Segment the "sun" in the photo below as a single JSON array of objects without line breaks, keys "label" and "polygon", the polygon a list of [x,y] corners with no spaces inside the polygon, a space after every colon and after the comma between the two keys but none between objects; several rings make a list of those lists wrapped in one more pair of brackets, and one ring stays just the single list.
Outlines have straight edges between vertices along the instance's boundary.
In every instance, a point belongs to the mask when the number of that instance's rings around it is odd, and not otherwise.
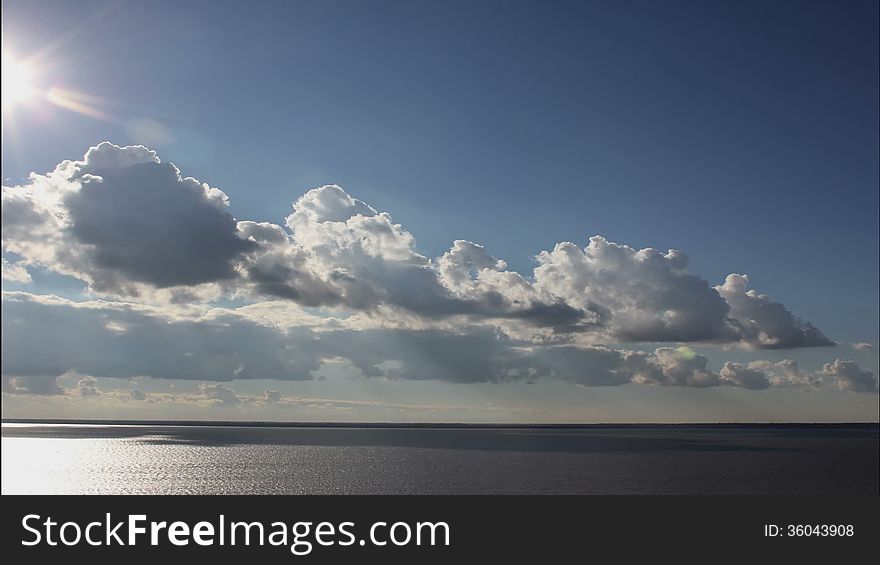
[{"label": "sun", "polygon": [[28,66],[24,63],[13,58],[10,54],[3,52],[2,57],[2,88],[2,109],[5,111],[20,103],[27,101],[31,96],[34,90],[30,83],[31,72]]}]

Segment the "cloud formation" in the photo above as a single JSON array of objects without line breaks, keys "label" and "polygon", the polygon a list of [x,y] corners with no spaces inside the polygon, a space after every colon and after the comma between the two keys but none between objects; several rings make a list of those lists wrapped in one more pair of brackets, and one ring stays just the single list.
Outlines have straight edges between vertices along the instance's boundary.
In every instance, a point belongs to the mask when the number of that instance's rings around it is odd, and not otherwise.
[{"label": "cloud formation", "polygon": [[877,392],[878,388],[877,378],[869,371],[861,368],[853,361],[844,361],[838,358],[832,362],[824,365],[823,370],[824,374],[834,378],[837,387],[841,390],[856,392]]},{"label": "cloud formation", "polygon": [[79,395],[82,396],[95,396],[99,394],[97,387],[97,380],[90,376],[85,376],[79,380],[76,387]]},{"label": "cloud formation", "polygon": [[53,395],[62,394],[63,390],[58,384],[57,375],[33,375],[17,376],[6,374],[4,370],[2,378],[2,389],[3,393],[18,394],[41,395]]},{"label": "cloud formation", "polygon": [[22,258],[14,264],[4,261],[4,277],[26,283],[28,266],[38,266],[85,281],[93,293],[112,299],[201,303],[228,296],[257,302],[269,298],[346,313],[362,313],[389,326],[440,329],[459,324],[479,324],[508,337],[541,343],[588,344],[639,342],[704,342],[737,344],[753,348],[780,349],[834,344],[819,330],[764,294],[749,289],[746,275],[732,274],[719,286],[687,271],[688,258],[678,250],[635,249],[594,235],[585,248],[566,241],[540,253],[531,277],[507,269],[507,264],[478,244],[458,239],[441,257],[431,259],[417,252],[413,235],[390,217],[333,185],[312,189],[297,199],[284,225],[233,218],[225,192],[187,176],[143,146],[121,147],[105,142],[89,149],[81,161],[64,161],[48,174],[32,174],[23,186],[3,187],[3,250]]},{"label": "cloud formation", "polygon": [[[41,296],[18,292],[3,294],[2,323],[2,374],[23,377],[59,376],[74,371],[82,375],[125,378],[148,376],[163,378],[227,381],[237,378],[307,379],[320,363],[319,357],[307,345],[314,339],[309,328],[289,328],[282,332],[244,318],[206,313],[202,318],[174,318],[156,309],[124,303],[90,302],[78,303],[52,296]],[[291,347],[290,342],[299,343],[299,347]]]},{"label": "cloud formation", "polygon": [[137,296],[139,284],[160,288],[190,286],[235,278],[234,259],[255,245],[240,236],[235,221],[227,210],[228,199],[223,192],[191,178],[184,178],[173,164],[161,162],[156,153],[141,146],[121,147],[105,142],[88,150],[82,161],[65,161],[46,175],[31,174],[29,183],[23,186],[3,189],[3,249],[21,255],[28,264],[44,266],[54,271],[84,280],[95,291]]},{"label": "cloud formation", "polygon": [[26,268],[22,265],[16,262],[11,262],[4,258],[2,260],[2,279],[8,281],[20,283],[29,283],[32,279]]},{"label": "cloud formation", "polygon": [[199,385],[199,390],[206,399],[223,404],[238,404],[240,401],[235,391],[226,387],[219,383],[205,384],[204,383]]},{"label": "cloud formation", "polygon": [[780,303],[772,301],[767,295],[753,290],[746,290],[749,280],[747,275],[729,274],[723,285],[714,287],[730,306],[730,317],[743,341],[759,348],[772,349],[835,345],[825,335],[810,323],[796,317]]},{"label": "cloud formation", "polygon": [[726,362],[720,372],[720,376],[723,382],[735,386],[751,389],[765,389],[771,386],[770,381],[767,375],[763,370],[739,363]]},{"label": "cloud formation", "polygon": [[[243,379],[314,380],[323,365],[343,359],[367,378],[435,380],[458,383],[559,380],[586,386],[615,386],[631,384],[689,387],[735,386],[752,389],[775,387],[819,388],[825,381],[843,390],[868,393],[877,389],[873,375],[850,362],[836,361],[826,366],[820,375],[809,375],[788,359],[780,362],[756,361],[748,364],[726,363],[717,374],[711,369],[708,358],[685,347],[662,347],[647,351],[583,345],[535,343],[506,337],[483,325],[460,326],[452,329],[361,327],[358,321],[301,316],[295,324],[283,326],[251,306],[232,309],[209,308],[188,310],[99,301],[81,302],[20,292],[4,292],[2,312],[2,368],[4,391],[16,394],[59,394],[57,378],[63,375],[78,375],[77,393],[82,396],[97,396],[96,378],[169,378],[201,382],[200,395],[206,401],[237,405],[238,395],[222,383]],[[277,402],[281,396],[270,390],[263,395],[266,402]],[[148,396],[131,390],[130,400],[146,400]]]}]

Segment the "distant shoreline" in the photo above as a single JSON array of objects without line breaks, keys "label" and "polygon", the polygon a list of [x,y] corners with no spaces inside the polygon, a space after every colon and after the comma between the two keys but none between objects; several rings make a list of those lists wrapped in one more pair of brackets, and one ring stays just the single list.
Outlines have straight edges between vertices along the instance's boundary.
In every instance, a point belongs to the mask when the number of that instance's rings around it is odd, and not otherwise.
[{"label": "distant shoreline", "polygon": [[276,428],[340,428],[395,429],[417,428],[430,429],[598,429],[621,428],[646,429],[651,428],[686,428],[719,429],[784,428],[880,428],[880,422],[795,422],[775,423],[771,422],[725,423],[594,423],[587,424],[559,423],[413,423],[381,422],[300,422],[177,420],[62,419],[2,418],[2,424],[67,425],[105,425],[195,427],[253,427]]}]

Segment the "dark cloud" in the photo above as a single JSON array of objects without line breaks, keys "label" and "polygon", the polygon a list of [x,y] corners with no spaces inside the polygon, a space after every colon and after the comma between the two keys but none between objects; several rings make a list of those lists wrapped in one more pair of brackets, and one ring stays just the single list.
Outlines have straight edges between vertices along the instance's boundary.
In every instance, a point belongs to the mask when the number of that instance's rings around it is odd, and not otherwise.
[{"label": "dark cloud", "polygon": [[232,263],[241,253],[253,248],[253,243],[239,237],[236,222],[226,210],[224,200],[212,195],[195,179],[182,179],[173,164],[141,163],[129,167],[100,170],[100,177],[86,177],[81,180],[81,189],[68,195],[63,201],[69,215],[68,237],[88,248],[84,258],[90,262],[90,271],[104,275],[93,281],[98,291],[118,288],[115,281],[118,277],[162,288],[181,285],[192,285],[232,278],[236,274]]},{"label": "dark cloud", "polygon": [[41,264],[59,272],[75,276],[89,282],[94,291],[136,294],[137,283],[163,288],[221,281],[236,276],[235,261],[240,254],[253,248],[255,244],[239,236],[236,222],[227,210],[227,198],[223,192],[191,178],[183,178],[173,164],[160,162],[155,153],[139,146],[122,148],[105,142],[89,150],[82,161],[61,163],[53,172],[43,176],[33,175],[30,185],[3,189],[3,244],[5,249],[18,253],[34,264]]},{"label": "dark cloud", "polygon": [[59,299],[39,297],[21,292],[4,295],[2,314],[2,374],[20,377],[63,374],[73,371],[88,376],[127,378],[139,376],[166,378],[223,381],[241,378],[307,379],[320,362],[312,350],[313,335],[309,329],[298,329],[282,332],[241,318],[217,319],[201,321],[177,320],[122,304],[94,303],[83,305]]},{"label": "dark cloud", "polygon": [[2,391],[7,393],[16,394],[51,395],[62,394],[63,390],[59,385],[57,381],[57,375],[40,375],[18,376],[7,375],[4,370],[2,377]]},{"label": "dark cloud", "polygon": [[871,371],[860,368],[854,361],[844,361],[838,358],[832,362],[828,363],[823,366],[823,372],[828,376],[833,378],[837,387],[842,390],[854,392],[878,392],[878,386],[877,380]]},{"label": "dark cloud", "polygon": [[[688,387],[728,385],[756,389],[778,386],[816,387],[819,383],[804,373],[791,361],[758,361],[748,364],[726,363],[718,375],[709,368],[707,358],[686,348],[660,347],[651,352],[575,345],[544,345],[512,339],[487,326],[460,326],[448,330],[399,328],[359,327],[338,321],[321,325],[302,312],[303,319],[284,327],[267,317],[271,309],[242,308],[237,310],[206,311],[182,317],[180,311],[104,302],[79,303],[20,292],[5,292],[2,311],[2,368],[4,392],[19,394],[60,394],[56,376],[81,374],[73,393],[83,396],[98,396],[97,377],[129,378],[139,376],[203,381],[198,392],[204,400],[235,405],[236,394],[218,383],[240,379],[306,380],[315,378],[317,370],[327,361],[343,359],[369,378],[432,380],[462,383],[555,379],[587,386],[616,386],[630,383]],[[851,363],[839,361],[825,366],[824,374],[842,389],[863,392],[877,389],[872,375]],[[262,400],[276,403],[280,396],[276,391],[267,391]],[[135,390],[129,393],[131,400],[145,400],[147,395]]]}]

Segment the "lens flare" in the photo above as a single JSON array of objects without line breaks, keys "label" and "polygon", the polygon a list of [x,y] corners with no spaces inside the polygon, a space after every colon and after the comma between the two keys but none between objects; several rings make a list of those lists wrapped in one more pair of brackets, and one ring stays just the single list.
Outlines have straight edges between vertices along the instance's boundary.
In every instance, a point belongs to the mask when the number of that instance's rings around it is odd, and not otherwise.
[{"label": "lens flare", "polygon": [[57,106],[95,119],[107,121],[113,121],[112,118],[98,107],[101,102],[99,98],[71,90],[54,87],[47,93],[46,97],[49,102]]}]

